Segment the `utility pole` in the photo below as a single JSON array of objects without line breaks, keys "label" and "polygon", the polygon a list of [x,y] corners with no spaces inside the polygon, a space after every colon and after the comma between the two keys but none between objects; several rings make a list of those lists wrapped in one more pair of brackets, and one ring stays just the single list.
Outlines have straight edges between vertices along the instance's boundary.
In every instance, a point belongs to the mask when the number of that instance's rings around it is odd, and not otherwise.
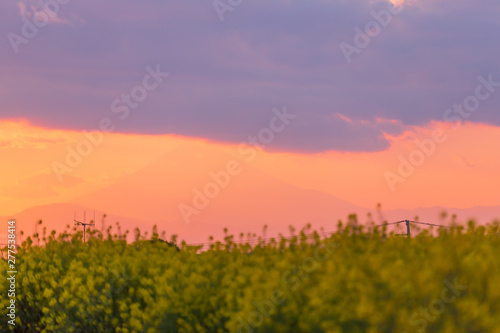
[{"label": "utility pole", "polygon": [[409,239],[411,235],[410,232],[410,222],[409,220],[405,220],[406,225],[407,229],[407,236]]},{"label": "utility pole", "polygon": [[[86,226],[94,226],[95,224],[93,223],[94,221],[91,221],[91,223],[86,223],[86,212],[84,212],[84,222],[78,221],[76,219],[76,211],[75,213],[75,217],[74,221],[76,226],[81,225],[83,225],[84,229],[84,235],[83,242],[85,242],[86,236]],[[94,214],[95,215],[95,211]],[[95,217],[94,218],[95,221]]]}]

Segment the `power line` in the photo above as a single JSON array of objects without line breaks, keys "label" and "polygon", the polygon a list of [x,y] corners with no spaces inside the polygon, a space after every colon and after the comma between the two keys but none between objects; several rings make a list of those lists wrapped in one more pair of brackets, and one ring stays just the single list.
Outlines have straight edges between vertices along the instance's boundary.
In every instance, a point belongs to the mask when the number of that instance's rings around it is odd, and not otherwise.
[{"label": "power line", "polygon": [[381,224],[379,225],[375,225],[375,227],[383,226],[392,225],[398,224],[406,222],[406,220],[402,220],[400,221],[394,222]]},{"label": "power line", "polygon": [[[233,241],[232,244],[236,245],[247,244],[251,245],[263,243],[267,243],[273,240],[278,243],[283,240],[290,240],[295,237],[300,238],[301,236],[299,233],[298,235],[285,237],[276,237],[256,239],[252,239],[245,241]],[[376,225],[371,226],[373,227],[379,227],[384,226],[395,225],[403,223],[407,223],[407,234],[396,234],[399,236],[408,236],[410,230],[408,224],[418,224],[437,227],[442,228],[453,228],[453,226],[446,226],[416,221],[404,220]],[[316,235],[325,237],[336,233],[331,231],[329,232],[323,231],[304,235],[307,238],[311,238]],[[214,245],[218,242],[221,244],[226,244],[221,241],[212,241],[214,242],[194,243],[185,245],[192,246],[207,246]]]},{"label": "power line", "polygon": [[434,224],[422,222],[414,221],[408,221],[411,223],[416,224],[420,224],[425,225],[438,227],[443,228],[453,228],[453,226],[446,226]]},{"label": "power line", "polygon": [[[295,237],[299,238],[303,235],[299,234],[297,235],[285,237],[272,237],[268,238],[252,239],[244,241],[233,241],[232,244],[252,244],[259,243],[268,242],[272,241],[279,242],[283,240],[290,240],[294,238]],[[316,235],[321,236],[330,235],[336,232],[315,232],[317,233],[306,234],[305,237],[307,238],[311,238],[315,236]],[[186,245],[191,246],[198,246],[213,245],[218,243],[225,244],[221,242],[223,241],[214,241],[216,242],[194,243],[190,244],[186,244]]]},{"label": "power line", "polygon": [[[301,234],[297,234],[297,235],[285,237],[276,237],[262,238],[234,241],[231,243],[236,245],[243,244],[247,244],[251,245],[263,243],[267,243],[273,241],[278,243],[284,240],[290,240],[295,237],[300,238],[303,236]],[[399,224],[404,223],[413,224],[417,224],[435,227],[442,228],[453,228],[453,226],[446,226],[423,222],[406,220],[401,220],[399,221],[393,222],[376,225],[368,226],[371,227],[380,227]],[[316,236],[325,237],[331,236],[331,235],[337,233],[333,231],[322,231],[308,234],[304,234],[306,238],[312,238]],[[214,245],[218,242],[221,244],[226,244],[221,241],[214,241],[208,242],[186,244],[186,245],[195,247],[198,246],[207,246]],[[84,222],[80,222],[75,220],[76,224],[80,224],[84,225],[84,230],[86,225],[91,225]],[[402,236],[404,235],[408,236],[408,234],[396,234]],[[0,247],[8,245],[6,244],[0,244]]]}]

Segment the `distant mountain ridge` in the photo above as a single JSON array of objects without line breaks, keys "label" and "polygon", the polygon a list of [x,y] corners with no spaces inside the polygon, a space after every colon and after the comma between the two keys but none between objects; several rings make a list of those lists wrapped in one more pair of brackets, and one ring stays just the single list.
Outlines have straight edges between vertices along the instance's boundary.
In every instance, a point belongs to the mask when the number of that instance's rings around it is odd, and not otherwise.
[{"label": "distant mountain ridge", "polygon": [[[446,224],[452,214],[456,214],[461,223],[472,217],[484,223],[500,216],[500,206],[459,209],[440,207],[378,211],[357,206],[326,193],[297,187],[277,179],[255,168],[240,156],[230,154],[217,148],[198,150],[178,148],[166,154],[141,170],[118,179],[114,184],[64,203],[33,207],[13,215],[18,221],[19,228],[32,235],[36,220],[42,219],[49,232],[53,229],[61,232],[68,223],[73,228],[74,212],[81,220],[86,210],[88,221],[93,218],[93,211],[96,211],[96,227],[101,228],[102,214],[107,213],[106,224],[116,229],[115,222],[119,221],[122,228],[132,230],[138,227],[149,232],[154,224],[169,235],[175,234],[190,242],[205,242],[210,235],[221,238],[223,228],[227,227],[230,233],[251,232],[260,234],[263,226],[268,224],[268,236],[288,232],[288,226],[293,225],[298,229],[310,222],[316,229],[321,227],[329,231],[335,230],[339,219],[345,221],[349,214],[357,214],[360,223],[368,222],[368,212],[376,224],[385,220],[394,221],[418,217],[420,221]],[[208,204],[196,214],[192,214],[188,224],[180,209],[181,205],[194,207],[193,199],[196,193],[203,193],[204,188],[216,185],[215,175],[222,177],[230,162],[239,164],[241,172],[230,177],[224,186],[219,186],[218,195],[208,198]],[[439,216],[442,211],[447,211],[449,216],[441,222]],[[4,222],[10,217],[0,217]]]},{"label": "distant mountain ridge", "polygon": [[[52,230],[63,231],[68,223],[72,229],[74,213],[77,212],[77,219],[82,221],[84,210],[88,221],[92,220],[94,210],[80,205],[65,203],[54,204],[32,207],[11,216],[0,216],[0,220],[2,225],[12,218],[17,221],[17,230],[23,230],[25,234],[24,239],[35,232],[35,223],[41,219],[45,222],[37,229],[41,233],[43,227],[47,227],[47,234]],[[390,222],[408,219],[413,220],[417,215],[420,221],[446,225],[452,214],[457,214],[459,224],[464,224],[472,218],[482,224],[492,222],[500,211],[500,205],[490,207],[477,207],[462,209],[453,209],[442,207],[418,208],[414,210],[385,210],[381,211],[383,218]],[[209,234],[220,238],[222,234],[222,227],[204,224],[198,224],[194,226],[199,232],[192,234],[193,226],[185,224],[178,225],[176,229],[170,228],[160,220],[143,220],[111,214],[107,214],[105,221],[106,227],[113,226],[112,232],[116,231],[116,222],[120,223],[122,231],[128,230],[132,233],[137,226],[144,232],[150,233],[152,227],[155,223],[161,231],[166,231],[168,240],[172,234],[176,234],[187,241],[196,243],[207,241]],[[101,230],[103,211],[96,210],[96,229]],[[261,234],[262,225],[253,225],[246,229],[242,228],[241,232],[252,231]],[[323,227],[328,231],[334,231],[338,220],[332,220],[329,226]],[[368,221],[366,214],[357,214],[359,220],[362,225]],[[376,210],[371,212],[375,224],[381,223]],[[445,211],[448,213],[444,222],[439,219],[439,213]],[[0,234],[0,244],[4,244],[6,240],[6,233]],[[230,232],[234,232],[230,225],[226,225]],[[347,215],[340,219],[346,223]],[[269,232],[269,237],[277,234]],[[287,232],[287,229],[282,229],[281,232]],[[301,228],[304,224],[295,226]]]}]

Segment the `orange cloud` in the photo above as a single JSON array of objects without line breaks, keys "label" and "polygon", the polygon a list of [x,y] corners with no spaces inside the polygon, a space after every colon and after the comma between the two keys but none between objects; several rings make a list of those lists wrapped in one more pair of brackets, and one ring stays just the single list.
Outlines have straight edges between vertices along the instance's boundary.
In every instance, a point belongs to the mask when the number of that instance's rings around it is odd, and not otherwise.
[{"label": "orange cloud", "polygon": [[[372,208],[380,201],[384,208],[411,208],[440,205],[461,208],[483,205],[497,205],[500,179],[497,174],[500,167],[500,155],[492,152],[492,142],[500,142],[500,127],[467,123],[456,129],[446,123],[436,122],[424,127],[414,127],[398,136],[386,135],[392,145],[385,151],[369,153],[329,152],[314,154],[258,152],[251,166],[287,183],[303,188],[321,191],[360,206]],[[0,121],[0,139],[8,144],[2,150],[3,161],[0,165],[0,172],[9,176],[0,178],[0,215],[10,214],[35,205],[69,201],[90,192],[105,188],[146,167],[168,152],[180,147],[188,153],[192,151],[207,151],[216,148],[237,156],[237,146],[171,135],[143,135],[106,133],[102,143],[94,148],[91,154],[85,157],[81,165],[65,176],[64,182],[60,183],[49,168],[54,161],[64,162],[67,146],[76,146],[85,137],[81,132],[64,130],[52,130],[36,127],[24,121]],[[441,128],[447,136],[445,141],[436,145],[433,153],[425,156],[425,161],[415,168],[414,172],[402,182],[397,184],[395,192],[391,191],[383,175],[388,171],[397,173],[402,158],[407,160],[412,153],[420,148],[416,141],[422,142],[429,138],[436,128]],[[200,158],[207,172],[200,175],[185,175],[191,168],[174,159],[169,170],[184,176],[169,178],[168,187],[178,194],[191,194],[192,187],[204,185],[210,172],[215,157]],[[154,187],[164,181],[151,179],[150,191],[161,194],[164,189]],[[188,188],[180,183],[180,179],[192,179],[192,186]],[[237,178],[247,181],[244,173]],[[260,192],[256,188],[252,195],[256,195]],[[221,165],[228,161],[220,161]]]},{"label": "orange cloud", "polygon": [[56,144],[68,142],[68,137],[62,134],[62,131],[49,131],[45,129],[33,126],[25,120],[13,120],[1,121],[2,125],[0,131],[0,148],[22,148],[26,146],[32,146],[38,149],[43,149],[52,144]]}]

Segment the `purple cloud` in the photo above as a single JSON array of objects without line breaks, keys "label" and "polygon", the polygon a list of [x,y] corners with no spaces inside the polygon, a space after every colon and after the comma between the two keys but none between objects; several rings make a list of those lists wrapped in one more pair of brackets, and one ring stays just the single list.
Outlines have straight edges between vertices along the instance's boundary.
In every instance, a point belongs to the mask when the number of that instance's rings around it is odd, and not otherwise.
[{"label": "purple cloud", "polygon": [[[11,32],[22,36],[23,23],[18,2],[12,1],[0,2],[1,66],[3,82],[0,96],[2,103],[0,118],[26,118],[43,126],[84,130],[96,129],[102,117],[119,118],[111,110],[111,102],[143,81],[146,67],[159,65],[171,75],[156,89],[123,121],[116,120],[116,131],[153,134],[172,133],[232,142],[240,142],[267,124],[273,108],[285,106],[300,117],[270,145],[270,149],[312,152],[331,150],[360,151],[377,151],[389,147],[383,133],[399,134],[408,126],[424,125],[433,120],[441,120],[445,110],[473,92],[478,76],[491,74],[500,82],[500,66],[499,3],[495,0],[484,0],[480,5],[466,0],[414,0],[371,40],[370,44],[348,64],[339,46],[340,42],[353,43],[354,27],[362,28],[374,18],[369,12],[386,9],[389,2],[325,0],[288,2],[246,1],[225,16],[222,23],[211,2],[164,0],[64,1],[56,15],[61,24],[47,24],[26,44],[20,44],[16,55],[7,36]],[[468,121],[500,125],[499,96],[493,95]],[[21,1],[28,10],[35,1]],[[353,121],[348,122],[336,115],[341,114]],[[29,19],[30,10],[23,15]]]}]

